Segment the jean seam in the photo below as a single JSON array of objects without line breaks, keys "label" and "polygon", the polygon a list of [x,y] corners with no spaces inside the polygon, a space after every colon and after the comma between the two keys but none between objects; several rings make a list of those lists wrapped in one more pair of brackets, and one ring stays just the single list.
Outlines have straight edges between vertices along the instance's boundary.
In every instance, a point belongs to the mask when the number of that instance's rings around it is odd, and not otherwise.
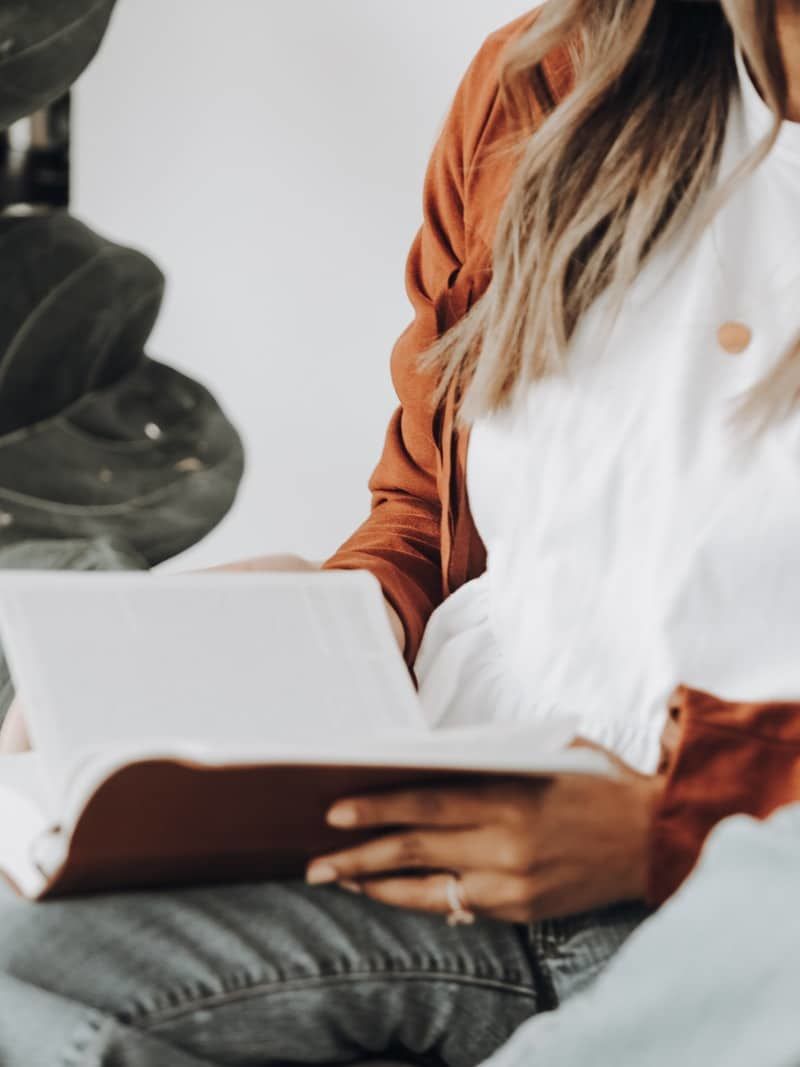
[{"label": "jean seam", "polygon": [[319,974],[293,978],[264,979],[194,996],[186,995],[186,991],[161,994],[172,997],[174,1003],[167,1007],[150,1010],[140,1008],[125,1013],[124,1020],[129,1023],[150,1030],[174,1021],[189,1013],[273,994],[294,993],[311,989],[373,980],[422,981],[463,985],[495,990],[537,1001],[538,995],[533,985],[527,985],[499,977],[471,975],[456,971],[413,969],[370,968],[361,971],[351,970],[344,973]]},{"label": "jean seam", "polygon": [[[70,1043],[61,1062],[62,1067],[96,1067],[101,1062],[100,1055],[108,1050],[107,1045],[109,1037],[114,1037],[114,1028],[124,1024],[114,1017],[91,1011],[74,1032]],[[198,1064],[208,1061],[197,1059]],[[165,1048],[173,1047],[165,1044]]]}]

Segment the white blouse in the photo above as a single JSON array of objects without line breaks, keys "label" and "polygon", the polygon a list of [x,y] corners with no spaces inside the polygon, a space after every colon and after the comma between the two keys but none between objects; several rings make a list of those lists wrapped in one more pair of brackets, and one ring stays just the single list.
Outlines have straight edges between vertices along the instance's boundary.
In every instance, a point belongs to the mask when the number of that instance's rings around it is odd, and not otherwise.
[{"label": "white blouse", "polygon": [[[580,734],[609,747],[644,773],[655,770],[669,695],[678,683],[706,690],[726,700],[800,699],[800,413],[772,427],[756,441],[729,425],[738,395],[765,376],[800,330],[800,124],[786,122],[770,157],[742,184],[714,222],[688,251],[678,242],[660,251],[642,272],[615,323],[609,325],[604,298],[585,316],[571,344],[567,375],[533,385],[514,410],[484,419],[472,429],[466,480],[472,514],[488,552],[488,571],[443,602],[429,623],[415,668],[423,704],[435,724],[530,721],[565,715],[576,718]],[[739,56],[740,89],[732,108],[720,172],[721,182],[770,130],[773,119]]]}]

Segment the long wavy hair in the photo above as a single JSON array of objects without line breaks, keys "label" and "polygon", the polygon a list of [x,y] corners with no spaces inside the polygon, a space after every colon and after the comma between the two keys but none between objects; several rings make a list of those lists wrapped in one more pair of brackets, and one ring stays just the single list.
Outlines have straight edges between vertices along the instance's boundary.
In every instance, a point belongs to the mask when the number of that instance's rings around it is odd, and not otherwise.
[{"label": "long wavy hair", "polygon": [[[460,419],[467,423],[507,405],[521,386],[562,370],[577,323],[601,294],[608,292],[610,307],[617,308],[648,257],[683,227],[694,227],[699,235],[736,185],[770,152],[787,109],[787,81],[777,37],[775,0],[549,0],[505,51],[501,65],[501,100],[518,121],[516,172],[499,220],[493,252],[493,278],[485,295],[423,355],[423,366],[438,373],[440,399],[457,379]],[[716,179],[737,74],[734,43],[738,44],[776,120],[772,133],[721,188]],[[800,335],[769,376],[741,398],[737,415],[761,424],[792,409],[800,387]],[[557,47],[568,47],[575,72],[574,89],[538,124],[532,106],[533,85],[541,83],[543,59]]]}]

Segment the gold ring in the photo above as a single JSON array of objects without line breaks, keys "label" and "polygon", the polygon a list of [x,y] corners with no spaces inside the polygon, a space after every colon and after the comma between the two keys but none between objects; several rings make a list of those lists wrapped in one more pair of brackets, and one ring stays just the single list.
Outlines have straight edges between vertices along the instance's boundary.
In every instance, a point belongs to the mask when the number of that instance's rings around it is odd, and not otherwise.
[{"label": "gold ring", "polygon": [[446,885],[447,898],[450,909],[447,919],[448,926],[454,927],[460,925],[473,925],[476,919],[475,913],[469,907],[464,888],[463,883],[459,877],[453,875],[448,878]]}]

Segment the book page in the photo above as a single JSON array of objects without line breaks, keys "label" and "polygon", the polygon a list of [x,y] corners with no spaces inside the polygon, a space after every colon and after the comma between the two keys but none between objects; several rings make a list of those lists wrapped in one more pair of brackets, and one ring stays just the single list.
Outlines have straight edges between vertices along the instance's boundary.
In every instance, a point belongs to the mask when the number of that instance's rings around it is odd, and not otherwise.
[{"label": "book page", "polygon": [[427,727],[414,688],[394,638],[377,581],[364,572],[304,574],[210,574],[171,576],[140,574],[7,574],[0,576],[0,629],[14,679],[28,709],[31,737],[57,789],[63,792],[74,769],[91,755],[113,749],[177,751],[197,742],[210,751],[221,749],[265,753],[274,745],[319,746],[366,738],[385,728],[425,731]]},{"label": "book page", "polygon": [[36,865],[36,851],[38,843],[53,824],[52,799],[43,774],[39,757],[34,753],[0,757],[0,868],[22,893],[34,898],[43,887],[44,878]]},{"label": "book page", "polygon": [[73,776],[62,807],[67,826],[74,825],[89,797],[111,776],[130,764],[168,761],[207,769],[260,766],[292,766],[309,768],[336,766],[423,769],[532,776],[548,776],[559,773],[618,776],[618,770],[605,754],[586,746],[568,747],[574,735],[574,725],[562,720],[544,724],[451,728],[434,731],[399,730],[379,731],[367,738],[278,743],[248,750],[229,745],[213,749],[200,742],[188,742],[177,750],[114,747],[83,762]]}]

